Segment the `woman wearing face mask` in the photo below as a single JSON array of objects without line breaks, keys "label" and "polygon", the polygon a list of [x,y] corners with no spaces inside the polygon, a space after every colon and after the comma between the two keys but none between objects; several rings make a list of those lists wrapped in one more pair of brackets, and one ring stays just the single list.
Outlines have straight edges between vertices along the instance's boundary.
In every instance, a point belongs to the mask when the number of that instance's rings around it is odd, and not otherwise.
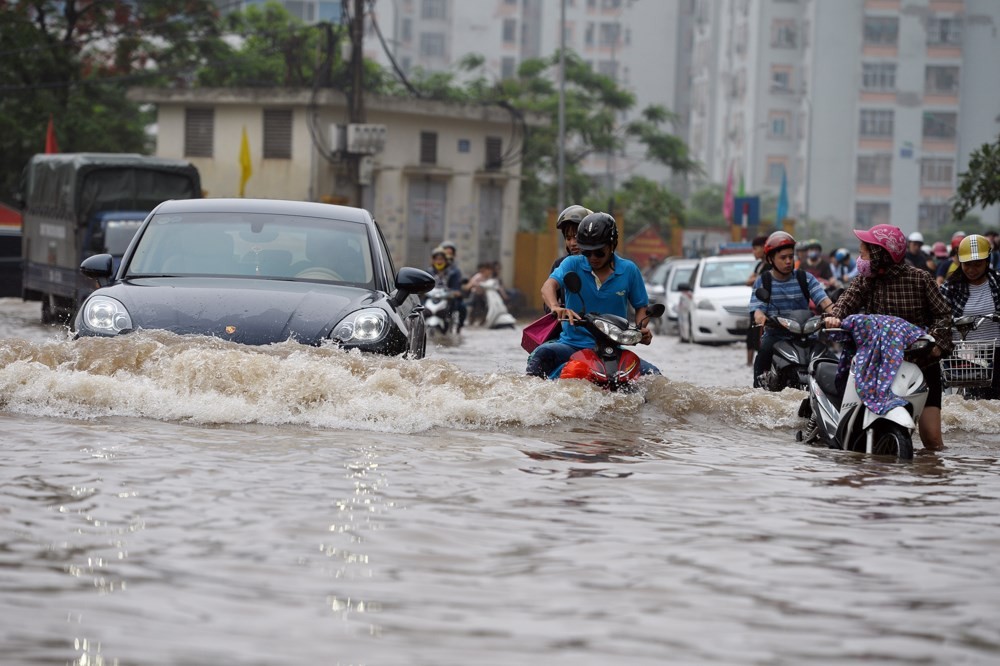
[{"label": "woman wearing face mask", "polygon": [[935,338],[936,344],[928,355],[918,360],[929,389],[927,401],[919,420],[919,435],[926,449],[940,449],[944,447],[941,432],[941,411],[942,389],[939,359],[951,352],[951,308],[940,292],[933,276],[928,272],[904,263],[907,239],[900,229],[891,225],[879,224],[868,230],[854,230],[860,242],[859,257],[856,262],[857,276],[834,305],[832,315],[825,318],[826,327],[839,327],[842,319],[849,315],[861,313],[896,316],[925,329]]}]

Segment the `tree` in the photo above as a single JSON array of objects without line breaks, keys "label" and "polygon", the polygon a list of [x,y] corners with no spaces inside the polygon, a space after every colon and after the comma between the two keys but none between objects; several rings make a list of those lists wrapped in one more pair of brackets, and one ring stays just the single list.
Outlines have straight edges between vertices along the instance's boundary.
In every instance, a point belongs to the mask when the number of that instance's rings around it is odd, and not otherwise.
[{"label": "tree", "polygon": [[0,44],[4,44],[0,74],[0,198],[11,199],[22,169],[32,155],[43,151],[47,121],[52,115],[61,151],[145,152],[148,147],[145,129],[153,118],[125,97],[128,86],[138,83],[186,82],[198,64],[210,58],[220,49],[217,9],[211,0],[149,0],[134,3],[93,0],[0,0]]},{"label": "tree", "polygon": [[968,170],[960,174],[960,181],[953,201],[952,210],[954,217],[958,220],[963,220],[970,210],[975,207],[986,207],[1000,202],[1000,135],[993,143],[985,143],[970,155]]}]

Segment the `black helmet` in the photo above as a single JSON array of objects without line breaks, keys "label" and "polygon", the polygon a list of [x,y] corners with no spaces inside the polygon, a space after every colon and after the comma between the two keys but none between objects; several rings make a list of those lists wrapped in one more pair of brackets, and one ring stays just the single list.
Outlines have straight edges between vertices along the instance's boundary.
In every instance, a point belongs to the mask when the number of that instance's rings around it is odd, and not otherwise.
[{"label": "black helmet", "polygon": [[602,212],[588,214],[581,222],[577,234],[577,244],[580,250],[596,250],[610,244],[613,251],[618,245],[618,230],[614,219],[610,214]]},{"label": "black helmet", "polygon": [[556,227],[560,232],[568,224],[579,224],[584,218],[593,212],[581,205],[570,205],[561,212],[558,217],[556,223]]}]

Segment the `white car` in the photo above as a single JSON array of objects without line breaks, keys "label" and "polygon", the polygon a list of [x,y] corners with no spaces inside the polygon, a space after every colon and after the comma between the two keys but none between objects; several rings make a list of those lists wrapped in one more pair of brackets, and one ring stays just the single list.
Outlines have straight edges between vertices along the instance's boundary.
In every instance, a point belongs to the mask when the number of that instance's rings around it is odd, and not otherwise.
[{"label": "white car", "polygon": [[739,254],[707,257],[700,259],[687,285],[688,289],[682,291],[678,307],[678,334],[682,342],[713,343],[731,343],[745,340],[750,323],[748,307],[752,288],[746,284],[757,263],[752,254]]},{"label": "white car", "polygon": [[677,325],[678,319],[677,310],[682,293],[679,287],[689,283],[693,271],[699,262],[699,259],[678,259],[671,262],[666,274],[663,297],[666,310],[663,318],[669,331],[674,330]]}]

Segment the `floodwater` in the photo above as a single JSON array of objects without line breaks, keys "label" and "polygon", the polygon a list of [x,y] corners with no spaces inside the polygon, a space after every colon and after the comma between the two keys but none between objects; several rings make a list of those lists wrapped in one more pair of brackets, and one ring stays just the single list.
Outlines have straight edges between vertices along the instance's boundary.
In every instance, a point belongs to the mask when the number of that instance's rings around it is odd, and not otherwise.
[{"label": "floodwater", "polygon": [[111,340],[71,341],[61,329],[39,326],[37,305],[0,299],[0,641],[3,664],[728,664],[994,664],[1000,657],[1000,406],[945,398],[945,451],[902,463],[796,444],[798,393],[751,391],[742,346],[697,347],[662,336],[638,351],[666,374],[645,380],[639,395],[610,395],[581,382],[545,382],[524,377],[518,331],[468,330],[460,346],[433,347],[419,363],[289,345],[261,349],[148,332]]}]

